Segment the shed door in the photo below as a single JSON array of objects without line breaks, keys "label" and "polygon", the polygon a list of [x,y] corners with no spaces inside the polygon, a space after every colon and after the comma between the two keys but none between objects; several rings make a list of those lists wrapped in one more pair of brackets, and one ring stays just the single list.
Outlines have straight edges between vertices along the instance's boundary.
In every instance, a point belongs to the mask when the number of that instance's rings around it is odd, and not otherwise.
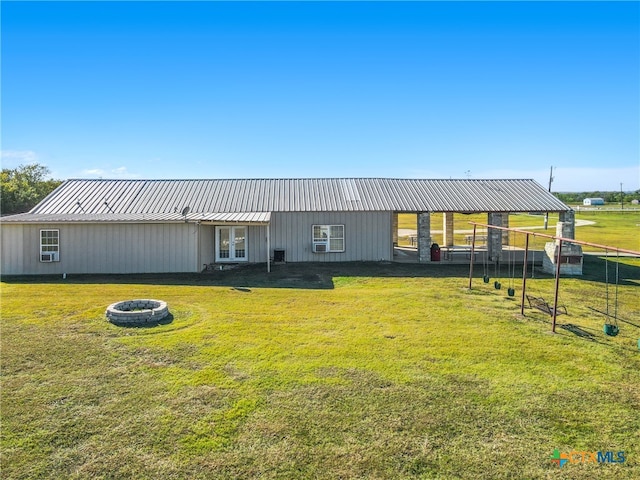
[{"label": "shed door", "polygon": [[247,261],[247,255],[246,226],[218,226],[216,229],[216,262],[235,261]]}]

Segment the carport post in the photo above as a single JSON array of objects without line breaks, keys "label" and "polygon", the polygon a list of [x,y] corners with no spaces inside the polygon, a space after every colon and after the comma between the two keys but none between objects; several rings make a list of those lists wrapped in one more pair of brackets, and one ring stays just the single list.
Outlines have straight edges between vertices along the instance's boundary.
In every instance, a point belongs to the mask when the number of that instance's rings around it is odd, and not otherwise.
[{"label": "carport post", "polygon": [[476,233],[476,226],[474,223],[473,228],[473,234],[471,252],[470,265],[469,282],[469,286],[468,287],[470,291],[472,287],[473,268],[474,258],[475,245]]}]

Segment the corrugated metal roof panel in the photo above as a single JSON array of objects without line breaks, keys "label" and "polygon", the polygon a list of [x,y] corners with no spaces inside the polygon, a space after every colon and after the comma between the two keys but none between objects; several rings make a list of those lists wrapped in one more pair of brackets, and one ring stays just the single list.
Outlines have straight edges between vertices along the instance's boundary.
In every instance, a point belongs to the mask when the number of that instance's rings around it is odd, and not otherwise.
[{"label": "corrugated metal roof panel", "polygon": [[534,180],[443,180],[364,178],[318,179],[159,180],[67,180],[32,210],[32,214],[160,214],[179,213],[188,205],[192,213],[282,212],[295,211],[388,211],[411,212],[427,211],[436,212],[498,212],[565,211],[570,209]]},{"label": "corrugated metal roof panel", "polygon": [[192,221],[250,223],[256,223],[265,224],[270,222],[271,212],[236,212],[208,213],[190,213],[184,217],[181,212],[172,212],[170,213],[108,213],[86,214],[81,213],[59,214],[46,214],[26,213],[9,216],[1,218],[3,223],[97,223],[106,222],[117,223],[140,222],[177,222]]},{"label": "corrugated metal roof panel", "polygon": [[218,213],[190,214],[186,216],[191,220],[197,220],[209,222],[223,222],[246,223],[258,223],[265,224],[270,222],[271,212],[242,212],[240,213]]},{"label": "corrugated metal roof panel", "polygon": [[36,213],[24,213],[1,218],[3,223],[75,223],[86,222],[90,223],[113,222],[121,223],[132,222],[180,222],[184,221],[184,217],[179,213],[155,213],[151,214],[143,213],[126,214],[124,213],[98,213],[94,214],[74,213],[50,213],[46,214]]}]

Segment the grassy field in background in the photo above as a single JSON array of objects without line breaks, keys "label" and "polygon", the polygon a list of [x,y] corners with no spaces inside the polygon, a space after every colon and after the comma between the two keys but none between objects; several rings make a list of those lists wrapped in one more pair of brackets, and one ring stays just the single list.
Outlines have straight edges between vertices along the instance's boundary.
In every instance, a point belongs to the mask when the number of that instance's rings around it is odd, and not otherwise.
[{"label": "grassy field in background", "polygon": [[576,239],[600,244],[617,246],[623,248],[640,251],[640,211],[628,212],[615,212],[597,211],[591,212],[586,211],[577,213],[576,218],[586,220],[594,221],[595,224],[576,228]]},{"label": "grassy field in background", "polygon": [[[608,338],[601,330],[605,318],[589,308],[605,309],[602,260],[588,257],[583,278],[562,278],[560,301],[570,313],[559,317],[558,333],[552,336],[549,317],[536,310],[519,317],[518,300],[476,279],[474,289],[467,291],[467,268],[441,265],[345,264],[278,265],[270,275],[260,266],[200,275],[132,276],[2,279],[2,479],[63,478],[290,479],[379,478],[495,479],[499,478],[640,479],[640,355],[637,344],[640,333],[640,260],[627,259],[622,266],[619,293],[620,335]],[[156,298],[168,301],[173,321],[153,328],[120,328],[105,321],[104,310],[112,302],[134,298]],[[554,451],[624,451],[626,461],[621,464],[568,464],[560,469],[549,460]],[[529,292],[552,299],[553,279],[538,272],[529,282]]]},{"label": "grassy field in background", "polygon": [[[576,230],[576,239],[604,245],[608,245],[640,252],[640,210],[617,211],[595,210],[593,211],[576,211],[576,219],[596,222],[592,225],[578,226]],[[510,226],[548,235],[555,235],[555,227],[558,220],[558,214],[549,214],[548,229],[530,229],[526,227],[544,227],[544,215],[516,214],[509,217]],[[466,230],[466,233],[455,233],[454,240],[455,245],[466,245],[465,237],[473,227],[468,222],[487,223],[487,214],[454,214],[454,230]],[[416,214],[399,214],[399,229],[416,229]],[[441,231],[443,227],[442,214],[434,213],[431,217],[431,229],[435,231]],[[524,248],[525,236],[521,234],[511,234],[511,243],[520,248]],[[530,237],[530,247],[538,249],[544,249],[545,239]],[[444,243],[441,232],[432,234],[434,242],[440,244]],[[399,245],[410,245],[409,238],[402,235],[399,239]],[[586,246],[583,250],[595,252],[601,250]],[[478,232],[482,231],[479,226]]]}]

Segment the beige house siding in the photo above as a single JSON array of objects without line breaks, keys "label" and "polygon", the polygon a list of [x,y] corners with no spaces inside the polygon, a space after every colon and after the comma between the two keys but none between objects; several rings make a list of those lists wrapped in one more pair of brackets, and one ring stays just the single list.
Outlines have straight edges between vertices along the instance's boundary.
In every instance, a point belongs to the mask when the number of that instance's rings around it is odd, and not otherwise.
[{"label": "beige house siding", "polygon": [[[2,274],[33,274],[136,273],[191,272],[198,270],[196,250],[197,234],[198,225],[181,223],[169,224],[115,224],[111,223],[89,224],[38,224],[2,225]],[[40,245],[40,233],[41,229],[57,229],[60,233],[60,250],[58,262],[44,263],[39,261]],[[22,264],[17,260],[23,259]]]},{"label": "beige house siding", "polygon": [[[5,275],[76,274],[104,273],[108,274],[200,272],[206,264],[215,263],[215,225],[191,223],[105,223],[4,224],[1,229],[1,273]],[[298,213],[274,213],[270,225],[247,225],[248,263],[266,263],[268,255],[273,257],[273,249],[284,249],[287,262],[376,261],[393,259],[391,227],[392,212],[302,212]],[[312,228],[314,224],[345,225],[345,251],[338,253],[312,253]],[[40,233],[42,229],[59,229],[59,261],[48,263],[40,262]],[[267,228],[269,228],[271,250],[267,251]]]},{"label": "beige house siding", "polygon": [[[391,227],[392,223],[392,212],[311,212],[281,213],[273,212],[271,219],[271,249],[284,249],[286,262],[293,262],[370,261],[392,260],[393,255]],[[345,225],[345,251],[340,253],[313,253],[312,248],[312,225]]]},{"label": "beige house siding", "polygon": [[249,257],[248,261],[251,263],[267,263],[267,225],[263,226],[248,226],[248,245],[249,249],[248,253]]},{"label": "beige house siding", "polygon": [[23,274],[24,244],[24,226],[19,224],[13,225],[4,224],[0,226],[0,274],[4,275],[9,274]]},{"label": "beige house siding", "polygon": [[205,265],[214,263],[215,257],[215,229],[214,225],[200,224],[200,269],[204,268]]}]

